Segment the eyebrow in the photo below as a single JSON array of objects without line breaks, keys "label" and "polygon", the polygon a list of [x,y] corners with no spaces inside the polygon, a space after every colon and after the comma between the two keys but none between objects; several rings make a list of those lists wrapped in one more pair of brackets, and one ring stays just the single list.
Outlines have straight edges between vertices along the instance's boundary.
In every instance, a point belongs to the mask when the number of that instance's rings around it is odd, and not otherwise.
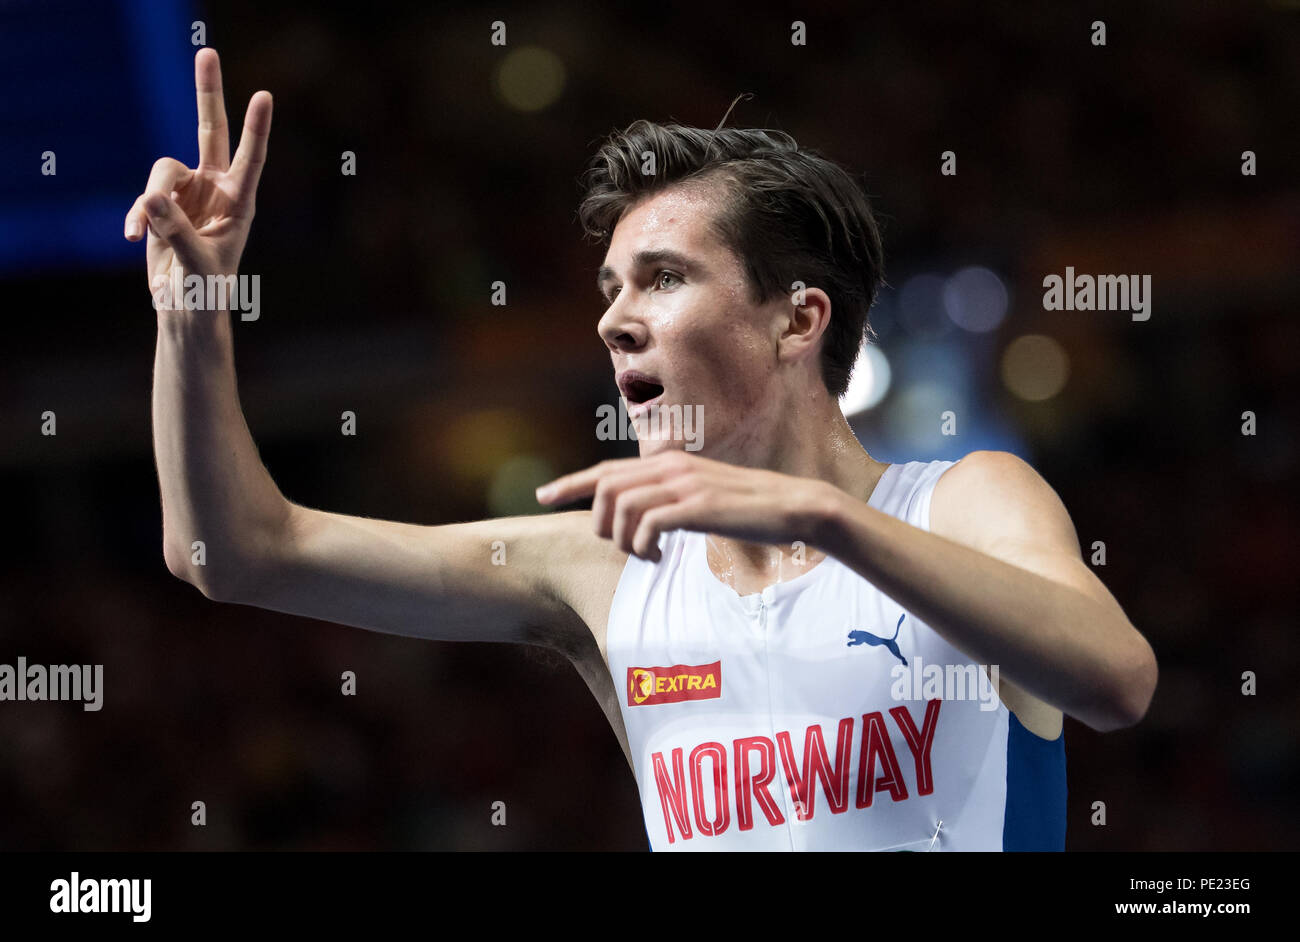
[{"label": "eyebrow", "polygon": [[[667,264],[680,268],[688,270],[694,267],[692,263],[685,255],[670,249],[653,249],[638,252],[633,256],[632,263],[633,269],[644,268],[661,264]],[[597,290],[603,295],[606,284],[617,277],[613,269],[608,266],[603,265],[597,270],[596,283]]]}]

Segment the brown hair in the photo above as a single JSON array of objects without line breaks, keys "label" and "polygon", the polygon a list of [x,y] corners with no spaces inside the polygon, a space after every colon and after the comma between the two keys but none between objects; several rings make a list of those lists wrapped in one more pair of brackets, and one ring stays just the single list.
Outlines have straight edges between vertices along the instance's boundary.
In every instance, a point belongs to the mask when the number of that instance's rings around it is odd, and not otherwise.
[{"label": "brown hair", "polygon": [[[638,120],[622,131],[615,131],[600,147],[583,177],[585,189],[578,215],[586,234],[607,243],[621,215],[641,198],[687,181],[716,179],[726,186],[727,203],[712,223],[721,240],[743,262],[756,304],[789,293],[794,280],[825,291],[832,303],[832,316],[823,339],[822,374],[827,389],[836,398],[843,394],[863,339],[872,335],[867,315],[883,280],[883,252],[878,225],[862,187],[843,168],[812,150],[800,148],[791,135],[775,130],[724,128],[713,130]],[[654,155],[654,174],[642,173],[648,155]]]}]

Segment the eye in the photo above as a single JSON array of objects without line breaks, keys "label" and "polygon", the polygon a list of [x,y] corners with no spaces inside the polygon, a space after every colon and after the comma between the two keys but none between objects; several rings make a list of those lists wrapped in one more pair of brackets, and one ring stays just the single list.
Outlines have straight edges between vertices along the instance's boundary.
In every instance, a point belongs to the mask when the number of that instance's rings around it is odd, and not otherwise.
[{"label": "eye", "polygon": [[666,286],[662,284],[665,277],[675,280],[678,284],[682,281],[681,277],[675,273],[668,270],[661,270],[656,275],[655,286],[661,288]]}]

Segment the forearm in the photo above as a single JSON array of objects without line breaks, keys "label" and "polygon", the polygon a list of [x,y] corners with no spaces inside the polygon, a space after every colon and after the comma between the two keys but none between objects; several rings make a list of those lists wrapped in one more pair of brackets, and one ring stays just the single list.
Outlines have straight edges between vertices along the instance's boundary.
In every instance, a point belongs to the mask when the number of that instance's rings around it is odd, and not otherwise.
[{"label": "forearm", "polygon": [[[236,385],[230,317],[227,313],[159,311],[152,408],[154,444],[162,502],[164,551],[169,569],[213,597],[230,598],[240,583],[254,576],[259,560],[265,557],[287,518],[289,507],[260,459],[241,410]],[[202,557],[193,544],[202,542]]]},{"label": "forearm", "polygon": [[998,666],[1000,676],[1097,730],[1129,725],[1145,711],[1152,685],[1153,658],[1148,645],[1115,604],[1108,604],[1079,590],[901,521],[837,491],[820,516],[821,548],[865,577],[978,664]]}]

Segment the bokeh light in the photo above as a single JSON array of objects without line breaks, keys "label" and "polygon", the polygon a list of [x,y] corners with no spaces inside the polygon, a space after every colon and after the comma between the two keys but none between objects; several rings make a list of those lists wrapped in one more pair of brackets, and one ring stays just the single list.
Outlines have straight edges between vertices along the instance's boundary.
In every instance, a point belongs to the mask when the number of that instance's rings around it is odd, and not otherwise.
[{"label": "bokeh light", "polygon": [[964,330],[975,333],[982,333],[994,330],[1002,322],[1008,307],[1008,292],[1002,279],[994,272],[982,266],[970,266],[957,271],[946,282],[943,289],[943,302],[948,316],[953,323]]},{"label": "bokeh light", "polygon": [[553,466],[544,459],[534,455],[525,454],[511,457],[501,464],[496,470],[489,486],[487,498],[489,507],[493,516],[514,516],[539,513],[542,509],[537,503],[535,489],[559,476]]},{"label": "bokeh light", "polygon": [[1042,401],[1057,395],[1065,385],[1069,375],[1069,358],[1063,346],[1053,338],[1043,335],[1024,335],[1015,339],[1004,352],[1001,363],[1001,373],[1004,384],[1017,397],[1030,401]]},{"label": "bokeh light", "polygon": [[501,63],[496,76],[496,90],[503,101],[509,106],[519,111],[532,112],[543,110],[555,102],[562,92],[565,82],[565,68],[558,56],[545,48],[534,46],[525,46],[509,52]]},{"label": "bokeh light", "polygon": [[888,391],[891,380],[891,372],[888,360],[878,346],[865,342],[855,364],[848,388],[840,400],[841,411],[847,416],[852,416],[872,409],[882,400]]}]

